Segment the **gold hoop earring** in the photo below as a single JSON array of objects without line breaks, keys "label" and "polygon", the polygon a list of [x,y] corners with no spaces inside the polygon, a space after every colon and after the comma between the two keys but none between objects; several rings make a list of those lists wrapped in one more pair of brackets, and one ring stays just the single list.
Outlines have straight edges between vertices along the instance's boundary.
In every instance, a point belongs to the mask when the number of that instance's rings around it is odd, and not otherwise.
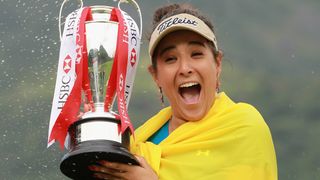
[{"label": "gold hoop earring", "polygon": [[159,92],[160,96],[161,106],[164,107],[165,106],[164,102],[164,98],[163,94],[162,89],[163,88],[159,87]]},{"label": "gold hoop earring", "polygon": [[218,78],[216,85],[216,92],[219,93],[220,91],[220,85],[221,85],[219,80]]}]

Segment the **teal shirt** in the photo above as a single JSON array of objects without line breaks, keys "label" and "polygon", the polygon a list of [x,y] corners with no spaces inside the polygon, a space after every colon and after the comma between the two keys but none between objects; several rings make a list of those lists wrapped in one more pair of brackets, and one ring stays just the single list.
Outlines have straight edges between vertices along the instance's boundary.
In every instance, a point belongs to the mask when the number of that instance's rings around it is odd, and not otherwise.
[{"label": "teal shirt", "polygon": [[148,141],[149,141],[157,145],[161,142],[167,137],[168,137],[169,133],[169,121],[167,121],[161,128],[150,137],[149,137]]}]

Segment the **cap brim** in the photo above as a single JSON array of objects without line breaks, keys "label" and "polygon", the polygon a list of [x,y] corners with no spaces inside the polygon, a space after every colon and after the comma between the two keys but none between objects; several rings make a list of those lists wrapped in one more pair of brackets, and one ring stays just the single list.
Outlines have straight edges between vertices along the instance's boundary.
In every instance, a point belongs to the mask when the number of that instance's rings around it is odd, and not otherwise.
[{"label": "cap brim", "polygon": [[200,19],[192,15],[184,13],[180,14],[178,14],[165,19],[156,27],[151,36],[150,42],[149,45],[149,54],[152,58],[152,56],[156,47],[161,40],[163,38],[170,33],[175,31],[182,30],[189,30],[199,34],[200,35],[213,42],[214,46],[218,49],[217,45],[216,38],[212,30]]}]

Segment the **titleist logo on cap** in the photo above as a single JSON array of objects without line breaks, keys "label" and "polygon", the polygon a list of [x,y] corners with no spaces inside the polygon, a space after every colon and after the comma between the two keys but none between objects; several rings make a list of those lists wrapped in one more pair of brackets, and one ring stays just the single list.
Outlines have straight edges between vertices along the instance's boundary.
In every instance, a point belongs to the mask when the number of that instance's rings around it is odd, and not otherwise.
[{"label": "titleist logo on cap", "polygon": [[159,25],[157,29],[159,32],[160,33],[166,29],[172,26],[172,25],[183,24],[187,24],[195,26],[197,26],[198,23],[194,20],[193,20],[186,18],[181,18],[177,17],[175,18],[171,18],[165,21],[160,24]]}]

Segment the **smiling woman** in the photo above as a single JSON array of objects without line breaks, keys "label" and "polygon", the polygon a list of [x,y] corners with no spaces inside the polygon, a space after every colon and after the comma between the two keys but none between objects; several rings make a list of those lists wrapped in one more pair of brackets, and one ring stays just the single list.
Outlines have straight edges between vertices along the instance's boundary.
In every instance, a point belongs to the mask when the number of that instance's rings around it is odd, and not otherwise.
[{"label": "smiling woman", "polygon": [[207,39],[200,35],[190,30],[177,30],[167,35],[158,43],[155,57],[157,60],[157,65],[156,69],[150,66],[149,70],[153,77],[159,88],[161,88],[168,99],[172,108],[173,114],[169,127],[170,132],[172,131],[182,124],[189,121],[197,121],[204,117],[212,106],[214,102],[215,92],[218,86],[218,78],[221,71],[221,52],[215,59],[207,41]]},{"label": "smiling woman", "polygon": [[212,24],[193,7],[186,4],[173,4],[156,10],[154,17],[154,28],[150,38],[149,51],[153,63],[149,67],[149,71],[160,90],[168,99],[170,106],[163,109],[139,128],[136,132],[136,136],[131,146],[131,151],[137,155],[141,166],[134,166],[102,161],[99,165],[89,167],[96,172],[96,177],[104,179],[173,179],[194,179],[209,180],[216,179],[223,180],[246,179],[273,180],[277,179],[277,172],[276,159],[271,135],[268,127],[259,112],[251,105],[244,103],[235,103],[223,92],[219,92],[219,78],[222,68],[223,52],[219,50]]}]

